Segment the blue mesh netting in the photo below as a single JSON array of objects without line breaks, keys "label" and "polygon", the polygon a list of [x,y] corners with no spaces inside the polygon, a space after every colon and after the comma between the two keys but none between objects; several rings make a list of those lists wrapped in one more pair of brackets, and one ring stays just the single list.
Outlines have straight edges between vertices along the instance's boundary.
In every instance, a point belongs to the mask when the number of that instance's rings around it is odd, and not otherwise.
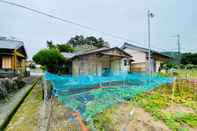
[{"label": "blue mesh netting", "polygon": [[168,77],[164,77],[159,75],[152,75],[150,80],[149,75],[142,73],[128,73],[130,74],[123,73],[119,75],[103,76],[93,76],[89,75],[73,76],[68,75],[60,76],[53,74],[47,72],[45,75],[45,79],[50,80],[53,85],[53,94],[57,97],[60,102],[64,103],[65,106],[72,109],[74,111],[80,112],[83,118],[88,121],[97,113],[101,112],[105,109],[112,105],[116,104],[125,100],[126,99],[130,99],[140,93],[151,90],[163,84],[172,83],[173,79]]}]

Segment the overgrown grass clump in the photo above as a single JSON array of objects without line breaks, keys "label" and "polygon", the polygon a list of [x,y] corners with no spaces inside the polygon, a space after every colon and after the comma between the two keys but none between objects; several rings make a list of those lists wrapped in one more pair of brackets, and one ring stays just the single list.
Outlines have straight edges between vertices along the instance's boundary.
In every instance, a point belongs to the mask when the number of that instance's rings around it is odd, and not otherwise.
[{"label": "overgrown grass clump", "polygon": [[113,119],[113,112],[117,111],[116,110],[116,106],[114,106],[109,109],[103,112],[98,114],[94,117],[89,125],[90,128],[95,128],[100,131],[118,131],[120,130],[118,126],[114,120]]}]

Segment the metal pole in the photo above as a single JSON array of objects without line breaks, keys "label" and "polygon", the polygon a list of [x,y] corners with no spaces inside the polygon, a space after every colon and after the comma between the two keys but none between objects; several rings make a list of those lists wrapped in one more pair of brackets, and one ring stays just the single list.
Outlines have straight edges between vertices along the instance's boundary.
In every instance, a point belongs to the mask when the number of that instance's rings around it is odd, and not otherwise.
[{"label": "metal pole", "polygon": [[148,51],[149,49],[148,54],[148,67],[149,77],[151,77],[151,52],[150,39],[150,11],[149,9],[147,13],[148,21]]},{"label": "metal pole", "polygon": [[178,64],[182,63],[180,62],[181,58],[181,54],[180,43],[180,35],[178,33],[177,38],[178,50]]}]

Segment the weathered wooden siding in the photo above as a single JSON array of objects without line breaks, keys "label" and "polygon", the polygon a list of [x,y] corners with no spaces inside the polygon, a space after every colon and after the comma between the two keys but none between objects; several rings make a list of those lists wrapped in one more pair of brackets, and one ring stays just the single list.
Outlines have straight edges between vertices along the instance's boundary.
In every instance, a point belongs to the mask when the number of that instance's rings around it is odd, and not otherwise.
[{"label": "weathered wooden siding", "polygon": [[77,59],[73,60],[72,65],[72,74],[75,75],[82,75],[80,74],[89,75],[94,75],[101,76],[102,74],[102,69],[105,68],[111,68],[112,72],[115,74],[117,74],[121,72],[121,59],[113,59],[108,56],[105,56],[99,57],[95,55],[91,55],[89,56],[81,57]]}]

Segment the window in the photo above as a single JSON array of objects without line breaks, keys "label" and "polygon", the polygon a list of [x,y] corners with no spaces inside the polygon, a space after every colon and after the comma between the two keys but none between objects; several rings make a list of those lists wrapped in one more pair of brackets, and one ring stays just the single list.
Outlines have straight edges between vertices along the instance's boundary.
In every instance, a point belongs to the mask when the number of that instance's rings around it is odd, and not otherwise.
[{"label": "window", "polygon": [[3,57],[2,60],[2,68],[5,69],[10,69],[11,67],[11,57]]},{"label": "window", "polygon": [[128,65],[128,61],[126,60],[124,60],[124,66],[127,66]]}]

